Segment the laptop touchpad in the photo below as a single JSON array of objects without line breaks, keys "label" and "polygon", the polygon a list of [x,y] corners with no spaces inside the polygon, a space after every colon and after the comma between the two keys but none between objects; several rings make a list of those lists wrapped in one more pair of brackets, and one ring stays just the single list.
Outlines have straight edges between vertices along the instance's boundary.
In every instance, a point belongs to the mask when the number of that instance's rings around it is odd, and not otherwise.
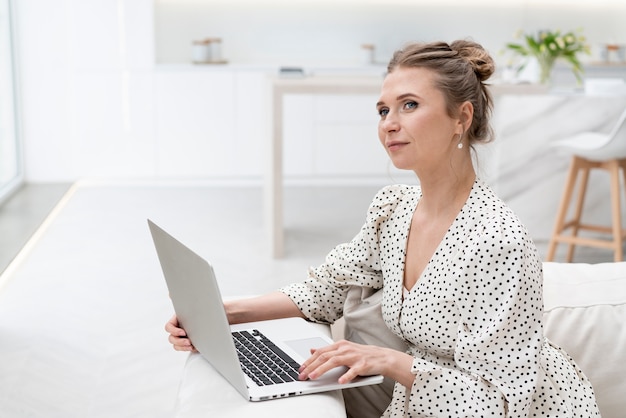
[{"label": "laptop touchpad", "polygon": [[286,344],[292,349],[299,354],[302,358],[307,359],[311,356],[310,350],[313,348],[317,348],[327,346],[328,342],[322,338],[316,337],[312,338],[302,339],[297,340],[285,341]]}]

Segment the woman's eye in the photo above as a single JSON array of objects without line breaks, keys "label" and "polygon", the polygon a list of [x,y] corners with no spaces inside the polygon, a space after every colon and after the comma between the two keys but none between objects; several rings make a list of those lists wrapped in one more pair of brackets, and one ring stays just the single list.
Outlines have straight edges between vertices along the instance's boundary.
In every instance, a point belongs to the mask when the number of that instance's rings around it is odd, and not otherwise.
[{"label": "woman's eye", "polygon": [[379,111],[378,112],[379,116],[383,117],[387,115],[389,113],[389,109],[385,108],[381,108],[377,110]]},{"label": "woman's eye", "polygon": [[418,107],[418,106],[417,102],[413,101],[409,101],[404,104],[404,108],[408,110],[411,110]]}]

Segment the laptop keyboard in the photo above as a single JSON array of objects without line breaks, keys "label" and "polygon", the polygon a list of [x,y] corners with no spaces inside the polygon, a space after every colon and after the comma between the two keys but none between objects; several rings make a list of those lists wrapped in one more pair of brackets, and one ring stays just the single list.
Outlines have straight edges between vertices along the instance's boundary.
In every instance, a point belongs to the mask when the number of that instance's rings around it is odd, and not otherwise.
[{"label": "laptop keyboard", "polygon": [[233,337],[243,371],[259,386],[263,386],[294,381],[298,379],[298,370],[300,365],[257,330],[250,331],[236,331],[232,332]]}]

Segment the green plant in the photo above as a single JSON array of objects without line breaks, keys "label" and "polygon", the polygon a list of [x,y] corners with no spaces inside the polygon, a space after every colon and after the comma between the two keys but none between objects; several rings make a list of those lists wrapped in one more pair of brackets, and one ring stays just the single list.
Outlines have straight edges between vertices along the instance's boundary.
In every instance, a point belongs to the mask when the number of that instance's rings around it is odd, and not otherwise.
[{"label": "green plant", "polygon": [[[569,63],[574,74],[579,83],[581,83],[584,70],[577,55],[581,53],[590,54],[590,46],[586,43],[586,39],[582,34],[581,28],[576,33],[572,31],[563,34],[560,30],[552,31],[540,31],[535,35],[530,35],[519,32],[516,38],[523,38],[524,43],[509,43],[505,46],[510,50],[519,55],[525,57],[533,57],[538,61],[540,69],[540,82],[545,83],[550,79],[552,70],[557,59],[563,59]],[[528,62],[526,61],[518,68],[518,72],[522,70]]]}]

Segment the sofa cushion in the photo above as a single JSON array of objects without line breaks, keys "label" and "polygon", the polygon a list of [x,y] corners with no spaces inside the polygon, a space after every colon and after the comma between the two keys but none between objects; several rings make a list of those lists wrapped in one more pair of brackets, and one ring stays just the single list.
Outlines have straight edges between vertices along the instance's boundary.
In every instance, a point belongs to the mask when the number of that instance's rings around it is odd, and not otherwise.
[{"label": "sofa cushion", "polygon": [[551,341],[565,349],[588,377],[593,385],[599,408],[603,418],[613,418],[622,417],[626,408],[626,262],[590,264],[574,263],[559,263],[545,262],[544,267],[544,333]]}]

